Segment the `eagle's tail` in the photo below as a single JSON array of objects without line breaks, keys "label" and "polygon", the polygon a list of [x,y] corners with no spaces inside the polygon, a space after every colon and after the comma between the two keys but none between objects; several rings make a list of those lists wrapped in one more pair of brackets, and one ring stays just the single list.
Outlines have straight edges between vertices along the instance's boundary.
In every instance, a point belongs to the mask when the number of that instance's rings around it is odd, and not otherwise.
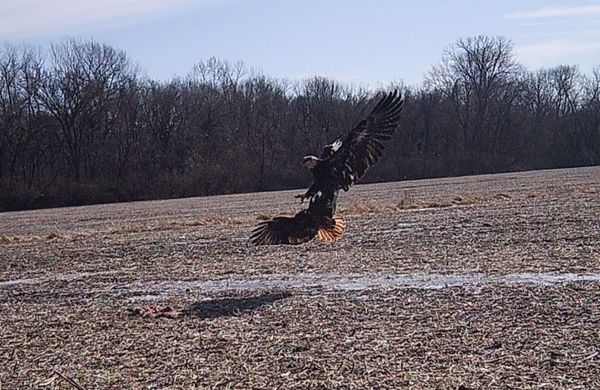
[{"label": "eagle's tail", "polygon": [[318,230],[316,236],[318,240],[325,241],[332,241],[337,239],[341,237],[345,230],[346,226],[346,222],[344,216],[341,214],[335,214],[332,218],[334,222],[333,226],[329,228],[322,228]]}]

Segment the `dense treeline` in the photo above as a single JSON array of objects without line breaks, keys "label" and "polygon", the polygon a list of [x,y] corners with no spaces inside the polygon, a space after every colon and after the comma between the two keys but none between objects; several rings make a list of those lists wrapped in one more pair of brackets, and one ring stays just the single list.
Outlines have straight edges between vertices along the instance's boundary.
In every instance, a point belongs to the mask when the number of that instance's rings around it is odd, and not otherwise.
[{"label": "dense treeline", "polygon": [[[198,63],[186,78],[163,82],[145,79],[124,52],[102,43],[67,40],[46,52],[30,47],[0,46],[0,211],[16,209],[304,187],[309,183],[309,175],[298,166],[302,155],[319,151],[322,144],[347,131],[372,105],[378,93],[319,77],[299,82],[270,78],[238,64],[232,65],[214,58]],[[399,135],[394,138],[377,168],[370,172],[366,181],[392,180],[600,164],[600,67],[590,75],[582,75],[576,66],[563,66],[533,71],[526,70],[515,61],[510,42],[502,38],[479,37],[460,40],[445,52],[439,65],[433,67],[422,87],[400,87],[407,98]],[[396,65],[401,76],[401,63]]]}]

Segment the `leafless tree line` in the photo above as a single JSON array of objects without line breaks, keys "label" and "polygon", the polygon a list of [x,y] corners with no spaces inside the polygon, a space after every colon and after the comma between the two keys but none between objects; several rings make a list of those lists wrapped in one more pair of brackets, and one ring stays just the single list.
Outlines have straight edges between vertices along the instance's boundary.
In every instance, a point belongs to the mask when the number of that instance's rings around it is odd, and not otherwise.
[{"label": "leafless tree line", "polygon": [[[147,80],[122,50],[92,41],[66,40],[44,52],[33,47],[0,46],[0,211],[55,206],[306,187],[309,175],[298,166],[301,157],[349,130],[368,110],[379,92],[346,85],[320,76],[300,82],[269,78],[240,64],[232,64],[212,58],[197,64],[187,77],[166,82]],[[515,61],[510,40],[482,36],[460,40],[446,50],[421,87],[400,87],[407,98],[400,130],[377,168],[367,176],[367,182],[600,164],[600,66],[589,75],[581,74],[576,66],[565,65],[530,72]]]}]

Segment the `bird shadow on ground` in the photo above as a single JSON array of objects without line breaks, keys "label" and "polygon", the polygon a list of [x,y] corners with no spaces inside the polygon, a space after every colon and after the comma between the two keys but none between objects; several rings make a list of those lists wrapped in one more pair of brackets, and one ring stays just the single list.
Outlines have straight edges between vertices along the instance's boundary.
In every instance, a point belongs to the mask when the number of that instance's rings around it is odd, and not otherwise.
[{"label": "bird shadow on ground", "polygon": [[249,313],[263,306],[272,304],[277,301],[293,296],[290,292],[285,291],[283,292],[269,292],[247,297],[223,298],[219,298],[211,300],[195,302],[186,310],[187,314],[199,316],[204,319],[210,319],[215,318],[235,316]]}]

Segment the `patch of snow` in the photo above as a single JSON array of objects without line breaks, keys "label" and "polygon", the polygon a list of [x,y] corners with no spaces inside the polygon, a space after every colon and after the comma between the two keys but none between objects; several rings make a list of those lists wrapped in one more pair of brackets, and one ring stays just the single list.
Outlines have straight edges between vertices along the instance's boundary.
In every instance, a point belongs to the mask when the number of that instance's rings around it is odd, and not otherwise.
[{"label": "patch of snow", "polygon": [[418,273],[414,274],[368,275],[351,275],[345,276],[333,274],[282,274],[265,276],[246,279],[231,279],[192,281],[167,281],[130,284],[129,288],[134,291],[144,291],[162,298],[174,295],[179,295],[193,290],[205,293],[217,293],[231,291],[240,291],[289,288],[294,289],[308,289],[319,288],[328,290],[351,291],[386,289],[440,289],[460,286],[477,287],[488,285],[504,285],[521,284],[548,285],[560,283],[591,281],[600,281],[600,274],[582,274],[566,273],[562,274],[546,273],[516,273],[492,276],[483,274],[435,274]]}]

